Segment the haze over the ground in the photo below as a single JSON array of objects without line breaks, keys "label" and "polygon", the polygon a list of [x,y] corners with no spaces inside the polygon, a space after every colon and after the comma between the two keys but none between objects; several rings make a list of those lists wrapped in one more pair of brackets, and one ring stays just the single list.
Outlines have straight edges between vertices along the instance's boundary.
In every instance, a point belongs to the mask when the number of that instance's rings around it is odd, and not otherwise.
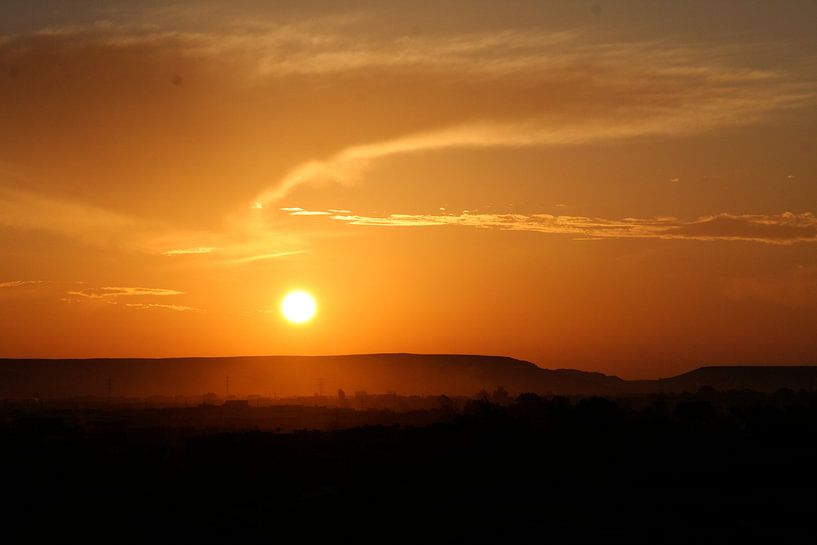
[{"label": "haze over the ground", "polygon": [[792,392],[812,392],[817,381],[817,366],[728,366],[699,368],[675,377],[658,377],[654,380],[626,381],[614,376],[571,369],[542,369],[531,363],[505,357],[469,355],[364,354],[340,356],[280,356],[156,359],[22,360],[0,359],[0,399],[16,400],[81,398],[87,396],[97,400],[107,398],[148,398],[159,395],[179,401],[178,396],[199,398],[205,394],[270,399],[278,397],[314,396],[314,403],[324,404],[348,395],[364,399],[368,394],[396,396],[480,396],[494,393],[508,399],[527,393],[552,396],[611,396],[697,392],[704,387],[725,391],[773,393],[785,388]]},{"label": "haze over the ground", "polygon": [[[0,4],[0,357],[176,356],[241,354],[406,352],[507,354],[546,366],[592,369],[629,378],[667,376],[707,363],[817,363],[817,81],[817,5],[813,2],[324,2],[115,2],[10,0]],[[292,288],[309,289],[318,300],[319,312],[313,323],[296,327],[281,320],[277,301]]]}]

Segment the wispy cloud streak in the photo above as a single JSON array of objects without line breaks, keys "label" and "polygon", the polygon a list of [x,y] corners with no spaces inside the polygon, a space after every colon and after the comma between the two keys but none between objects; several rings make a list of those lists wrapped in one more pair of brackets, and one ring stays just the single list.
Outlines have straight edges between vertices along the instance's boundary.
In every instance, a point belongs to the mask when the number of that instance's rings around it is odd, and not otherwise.
[{"label": "wispy cloud streak", "polygon": [[231,260],[231,264],[244,264],[258,261],[274,259],[296,255],[305,254],[306,250],[298,250],[294,251],[288,251],[273,253],[253,255],[245,257],[238,258]]},{"label": "wispy cloud streak", "polygon": [[194,247],[190,248],[186,248],[180,249],[170,250],[163,252],[163,255],[169,256],[184,255],[208,254],[218,250],[218,248],[212,247]]},{"label": "wispy cloud streak", "polygon": [[182,295],[184,292],[169,289],[157,288],[133,287],[101,287],[70,291],[67,293],[70,295],[92,299],[113,299],[121,297],[142,296],[165,296]]},{"label": "wispy cloud streak", "polygon": [[709,97],[681,108],[656,107],[653,111],[632,112],[630,119],[620,119],[621,112],[613,112],[608,119],[564,121],[533,118],[524,122],[510,122],[496,121],[465,124],[374,143],[351,146],[324,160],[313,160],[295,167],[276,184],[257,195],[257,202],[274,203],[301,186],[330,182],[348,184],[360,179],[377,161],[396,156],[451,149],[512,148],[565,146],[601,141],[652,135],[657,136],[685,135],[730,125],[748,125],[759,121],[770,111],[792,107],[817,97],[817,93],[810,91],[779,95],[763,91],[755,96]]},{"label": "wispy cloud streak", "polygon": [[197,312],[201,310],[190,306],[166,304],[148,303],[126,303],[124,306],[128,308],[147,310],[168,310],[180,312]]},{"label": "wispy cloud streak", "polygon": [[[229,265],[304,253],[306,250],[288,250],[294,242],[293,236],[275,229],[263,218],[254,215],[228,218],[220,229],[209,232],[189,232],[158,222],[127,216],[74,200],[14,189],[0,184],[0,228],[37,231],[78,241],[84,244],[106,247],[122,247],[135,251],[172,257],[213,255],[217,262]],[[299,209],[291,211],[297,215],[330,215],[332,212],[316,212]],[[8,287],[23,285],[9,283]],[[280,249],[276,253],[270,249]]]},{"label": "wispy cloud streak", "polygon": [[28,285],[35,285],[43,283],[43,281],[33,280],[17,280],[11,281],[0,282],[0,289],[5,288],[13,288],[20,287]]},{"label": "wispy cloud streak", "polygon": [[[183,295],[184,292],[172,289],[136,287],[100,287],[77,290],[73,290],[66,292],[67,297],[60,299],[66,303],[102,303],[128,309],[141,310],[167,310],[179,312],[199,312],[201,309],[186,305],[146,302],[138,300],[147,297],[162,297]],[[137,298],[134,303],[132,298]]]},{"label": "wispy cloud streak", "polygon": [[[257,202],[270,203],[281,199],[299,186],[330,182],[347,184],[360,178],[374,163],[394,156],[451,149],[565,146],[643,136],[671,136],[692,134],[727,126],[751,125],[766,120],[773,113],[817,102],[817,78],[794,70],[772,70],[743,65],[733,47],[690,47],[651,42],[593,42],[576,33],[563,32],[541,35],[516,30],[437,39],[402,40],[370,50],[363,43],[345,53],[331,52],[333,70],[380,67],[388,63],[429,70],[432,81],[441,78],[431,67],[449,64],[445,69],[480,88],[487,78],[505,88],[506,96],[525,106],[513,112],[490,106],[472,113],[471,121],[447,124],[442,119],[437,128],[349,146],[327,158],[307,161],[291,169],[283,178],[258,195]],[[531,89],[537,89],[545,97],[550,97],[553,89],[563,90],[551,100],[529,100]],[[319,54],[313,59],[299,62],[301,67],[322,66],[327,59]],[[525,95],[517,95],[519,84],[524,86]],[[339,47],[332,40],[320,46]],[[552,109],[554,102],[563,105],[561,110]],[[339,60],[338,55],[356,60]]]},{"label": "wispy cloud streak", "polygon": [[547,214],[491,214],[463,213],[458,215],[396,214],[381,217],[356,215],[334,215],[332,219],[353,225],[389,227],[414,227],[455,226],[512,231],[536,232],[546,234],[567,235],[589,239],[608,239],[633,238],[675,240],[743,241],[782,245],[817,242],[817,216],[809,212],[799,214],[786,212],[779,214],[764,215],[754,214],[718,214],[687,220],[670,217],[610,219],[578,216],[558,216]]}]

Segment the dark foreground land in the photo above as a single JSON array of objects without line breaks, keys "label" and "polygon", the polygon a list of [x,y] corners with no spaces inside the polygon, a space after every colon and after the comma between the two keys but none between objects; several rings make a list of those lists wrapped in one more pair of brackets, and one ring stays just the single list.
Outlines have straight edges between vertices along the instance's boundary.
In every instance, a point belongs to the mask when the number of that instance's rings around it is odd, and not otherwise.
[{"label": "dark foreground land", "polygon": [[[181,409],[83,408],[5,405],[0,423],[0,448],[3,472],[3,532],[22,530],[27,539],[47,537],[148,541],[255,538],[272,543],[295,531],[300,540],[440,543],[533,541],[540,542],[654,543],[811,542],[817,535],[817,395],[785,389],[773,394],[703,389],[696,394],[626,397],[618,399],[542,397],[532,394],[498,402],[480,399],[402,414],[385,411],[359,411],[344,430],[283,432],[257,425],[262,409],[243,407],[244,420],[235,418],[237,408],[202,408],[209,416],[197,419],[179,417]],[[328,422],[339,409],[326,408]]]}]

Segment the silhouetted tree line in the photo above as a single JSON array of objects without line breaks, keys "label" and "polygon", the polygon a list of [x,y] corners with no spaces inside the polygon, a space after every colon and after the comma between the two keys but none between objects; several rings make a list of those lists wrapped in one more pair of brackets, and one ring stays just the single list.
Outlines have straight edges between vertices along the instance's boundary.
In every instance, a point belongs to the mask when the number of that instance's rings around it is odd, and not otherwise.
[{"label": "silhouetted tree line", "polygon": [[39,531],[49,527],[86,536],[112,526],[138,538],[270,536],[293,529],[311,537],[351,536],[357,540],[498,541],[536,537],[544,541],[686,543],[753,541],[791,542],[814,538],[817,509],[817,396],[809,392],[779,391],[771,395],[740,391],[720,392],[705,388],[691,394],[611,398],[572,398],[523,394],[512,398],[478,395],[459,410],[449,406],[448,418],[425,426],[371,425],[326,432],[301,430],[294,433],[254,431],[208,432],[205,428],[190,432],[134,424],[87,428],[69,415],[4,414],[0,428],[8,532],[15,524]]}]

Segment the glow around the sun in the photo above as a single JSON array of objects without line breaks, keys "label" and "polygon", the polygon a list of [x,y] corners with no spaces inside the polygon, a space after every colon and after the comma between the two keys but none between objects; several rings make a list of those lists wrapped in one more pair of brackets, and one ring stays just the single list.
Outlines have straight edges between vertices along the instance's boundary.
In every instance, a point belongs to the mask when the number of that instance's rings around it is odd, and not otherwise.
[{"label": "glow around the sun", "polygon": [[298,324],[308,322],[315,316],[317,309],[317,304],[313,296],[307,292],[302,290],[295,290],[286,294],[281,303],[281,311],[285,318],[290,322]]}]

